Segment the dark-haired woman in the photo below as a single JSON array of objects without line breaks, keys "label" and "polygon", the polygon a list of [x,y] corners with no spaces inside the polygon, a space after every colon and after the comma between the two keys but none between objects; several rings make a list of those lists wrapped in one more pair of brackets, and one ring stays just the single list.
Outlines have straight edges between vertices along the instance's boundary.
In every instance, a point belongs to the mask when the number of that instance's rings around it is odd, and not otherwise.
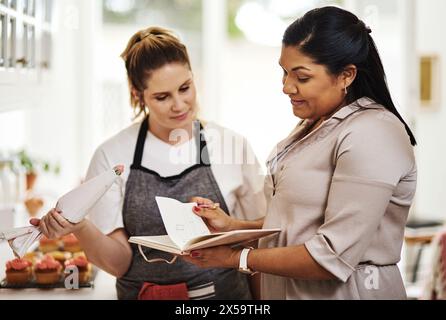
[{"label": "dark-haired woman", "polygon": [[[283,92],[290,97],[294,115],[302,120],[291,134],[278,144],[268,161],[270,175],[265,180],[265,191],[268,204],[266,218],[256,221],[244,221],[225,216],[220,209],[196,209],[196,213],[217,229],[226,230],[245,228],[282,228],[279,235],[261,240],[258,249],[237,249],[226,247],[195,251],[187,260],[203,267],[233,267],[245,272],[262,272],[262,298],[267,299],[406,299],[406,294],[398,266],[403,239],[404,227],[415,192],[417,174],[413,148],[416,143],[414,136],[394,106],[386,82],[384,70],[369,28],[352,13],[335,7],[325,7],[310,11],[291,25],[285,32],[280,62],[283,73]],[[200,202],[210,202],[205,199],[196,199]]]}]

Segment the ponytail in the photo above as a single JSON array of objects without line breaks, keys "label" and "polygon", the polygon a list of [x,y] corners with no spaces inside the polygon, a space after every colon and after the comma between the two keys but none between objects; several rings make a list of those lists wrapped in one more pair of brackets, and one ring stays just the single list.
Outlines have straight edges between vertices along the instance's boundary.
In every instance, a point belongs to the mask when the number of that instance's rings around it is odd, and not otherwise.
[{"label": "ponytail", "polygon": [[358,73],[356,78],[352,85],[352,89],[347,98],[350,104],[359,98],[365,96],[370,98],[382,105],[399,119],[404,125],[407,133],[413,146],[417,145],[416,139],[410,128],[397,110],[394,104],[389,90],[385,73],[381,59],[375,43],[371,35],[368,35],[368,55],[365,62],[357,64]]}]

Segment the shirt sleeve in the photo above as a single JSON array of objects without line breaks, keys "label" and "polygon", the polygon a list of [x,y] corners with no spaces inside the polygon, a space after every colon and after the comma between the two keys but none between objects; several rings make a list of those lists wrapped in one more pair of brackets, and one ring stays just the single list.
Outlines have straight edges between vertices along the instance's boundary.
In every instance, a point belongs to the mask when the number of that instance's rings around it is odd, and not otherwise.
[{"label": "shirt sleeve", "polygon": [[237,199],[235,209],[236,215],[239,219],[250,220],[256,220],[265,216],[266,212],[266,201],[263,189],[264,185],[264,173],[247,139],[244,139],[245,152],[244,153],[246,157],[244,162],[241,167],[243,183],[241,185],[236,191],[236,197]]},{"label": "shirt sleeve", "polygon": [[[107,235],[111,233],[117,229],[124,228],[122,209],[124,196],[123,183],[122,179],[118,179],[104,195],[88,212],[88,219],[102,232]],[[113,165],[109,162],[103,149],[99,147],[96,151],[90,163],[86,177],[87,180],[96,176],[113,167]]]},{"label": "shirt sleeve", "polygon": [[305,243],[306,248],[316,261],[340,280],[346,282],[360,262],[372,240],[373,235],[380,225],[395,189],[401,178],[413,169],[415,163],[412,146],[402,123],[398,120],[380,112],[374,111],[372,115],[365,113],[352,121],[348,129],[339,136],[334,157],[335,169],[330,188],[323,225],[319,228],[316,235]]}]

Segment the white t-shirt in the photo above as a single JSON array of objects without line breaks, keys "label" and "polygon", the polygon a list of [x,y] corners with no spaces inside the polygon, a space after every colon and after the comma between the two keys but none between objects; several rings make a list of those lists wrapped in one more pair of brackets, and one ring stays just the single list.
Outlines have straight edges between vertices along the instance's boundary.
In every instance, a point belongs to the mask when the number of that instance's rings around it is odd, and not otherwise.
[{"label": "white t-shirt", "polygon": [[[266,212],[266,204],[263,189],[264,177],[263,172],[250,146],[245,138],[232,131],[212,123],[208,123],[204,128],[203,133],[206,140],[212,171],[228,207],[230,214],[240,219],[254,220],[263,217]],[[109,234],[115,230],[124,227],[122,211],[125,193],[125,187],[133,160],[138,135],[141,123],[135,123],[117,134],[98,147],[90,163],[86,178],[89,179],[119,164],[125,165],[125,170],[119,182],[114,184],[110,189],[95,205],[88,213],[90,220],[105,234]],[[179,146],[172,146],[159,139],[149,132],[146,138],[141,166],[156,172],[163,177],[175,176],[197,163],[197,157],[198,147],[194,138]]]}]

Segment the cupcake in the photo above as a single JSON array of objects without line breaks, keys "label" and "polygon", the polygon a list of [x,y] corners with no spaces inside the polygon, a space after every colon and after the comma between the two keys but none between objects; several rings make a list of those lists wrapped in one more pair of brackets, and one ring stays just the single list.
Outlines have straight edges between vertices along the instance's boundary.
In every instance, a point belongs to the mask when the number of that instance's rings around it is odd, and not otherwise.
[{"label": "cupcake", "polygon": [[87,257],[84,251],[78,251],[80,252],[73,253],[73,258],[75,258],[82,257],[87,258]]},{"label": "cupcake", "polygon": [[82,251],[79,241],[75,236],[74,234],[70,234],[68,235],[63,237],[62,240],[64,248],[64,250],[69,252],[73,253],[77,252]]},{"label": "cupcake", "polygon": [[39,250],[44,253],[49,253],[47,252],[55,251],[59,250],[60,245],[60,241],[57,239],[48,239],[47,237],[43,236],[41,237],[39,244]]},{"label": "cupcake", "polygon": [[67,268],[73,266],[77,267],[79,274],[79,283],[85,283],[89,281],[91,276],[91,265],[86,258],[82,256],[78,256],[77,258],[70,259],[65,262],[65,268]]},{"label": "cupcake", "polygon": [[46,255],[50,256],[60,263],[62,267],[63,266],[64,266],[66,260],[70,259],[72,256],[73,255],[69,252],[63,251],[53,251],[46,254]]},{"label": "cupcake", "polygon": [[34,271],[36,279],[36,283],[45,285],[58,283],[60,279],[62,267],[60,263],[50,256],[46,254],[42,260],[38,261],[34,267]]},{"label": "cupcake", "polygon": [[31,264],[28,260],[22,259],[15,259],[6,263],[6,279],[8,284],[24,284],[30,281],[32,276],[32,271]]},{"label": "cupcake", "polygon": [[29,252],[28,254],[27,252],[23,258],[23,259],[28,261],[33,265],[41,258],[41,254],[38,252]]}]

